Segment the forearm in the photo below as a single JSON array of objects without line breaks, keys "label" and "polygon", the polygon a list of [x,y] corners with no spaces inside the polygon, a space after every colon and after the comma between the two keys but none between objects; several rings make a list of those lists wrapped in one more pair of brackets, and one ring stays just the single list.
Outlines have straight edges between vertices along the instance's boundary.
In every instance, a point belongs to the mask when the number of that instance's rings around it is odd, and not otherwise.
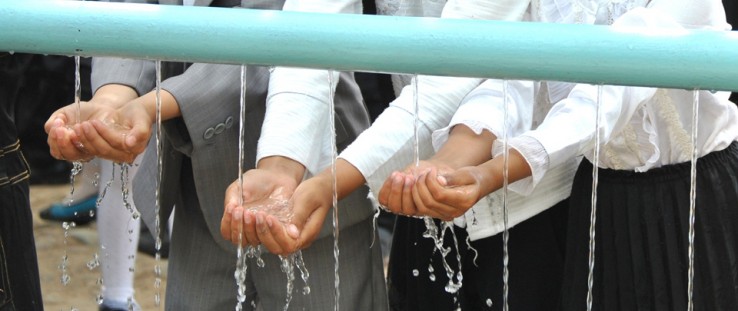
[{"label": "forearm", "polygon": [[[504,156],[498,156],[478,166],[482,174],[480,182],[480,187],[484,195],[491,193],[503,187],[504,179],[503,180],[504,165]],[[508,156],[508,184],[512,183],[532,175],[532,171],[525,158],[515,149],[510,149]]]},{"label": "forearm", "polygon": [[[365,184],[365,179],[359,170],[346,160],[340,158],[336,160],[336,189],[338,200],[342,199],[347,196],[360,187]],[[332,179],[333,173],[331,168],[327,168],[314,178],[320,178],[325,183],[332,183]]]},{"label": "forearm", "polygon": [[485,130],[478,135],[468,127],[463,125],[458,125],[453,127],[446,142],[430,160],[433,161],[438,161],[447,165],[453,168],[458,168],[468,166],[478,165],[490,159],[492,145],[496,138],[496,136],[490,132]]},{"label": "forearm", "polygon": [[[174,96],[169,92],[163,89],[160,91],[161,107],[160,105],[161,120],[164,121],[181,116],[179,106]],[[156,113],[157,109],[156,96],[156,91],[152,91],[142,96],[134,99],[125,105],[139,105],[143,106],[147,113],[152,124],[156,121]]]}]

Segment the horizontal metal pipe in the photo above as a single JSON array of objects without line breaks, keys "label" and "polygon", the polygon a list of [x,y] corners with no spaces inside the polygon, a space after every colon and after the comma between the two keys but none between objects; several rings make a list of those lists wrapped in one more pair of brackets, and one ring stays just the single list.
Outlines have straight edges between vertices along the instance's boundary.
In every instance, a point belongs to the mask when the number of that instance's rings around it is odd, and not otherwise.
[{"label": "horizontal metal pipe", "polygon": [[0,3],[0,50],[44,54],[103,56],[220,63],[272,65],[343,70],[536,80],[550,80],[625,85],[738,91],[738,36],[735,32],[697,31],[626,32],[600,26],[377,16],[305,13],[239,9],[70,1],[39,1],[13,0]]}]

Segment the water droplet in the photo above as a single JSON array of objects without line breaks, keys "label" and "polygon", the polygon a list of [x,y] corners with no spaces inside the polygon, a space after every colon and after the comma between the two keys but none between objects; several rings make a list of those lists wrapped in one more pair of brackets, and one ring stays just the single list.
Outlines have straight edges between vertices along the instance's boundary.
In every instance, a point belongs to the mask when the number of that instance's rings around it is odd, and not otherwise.
[{"label": "water droplet", "polygon": [[65,286],[69,284],[71,279],[69,275],[67,274],[63,274],[61,277],[61,283]]},{"label": "water droplet", "polygon": [[100,294],[99,293],[96,297],[96,301],[98,305],[101,305],[104,301],[104,299],[102,295]]},{"label": "water droplet", "polygon": [[12,55],[15,53],[15,52],[11,50],[12,51],[8,51],[9,54]]},{"label": "water droplet", "polygon": [[432,274],[429,275],[429,279],[433,282],[435,282],[436,278],[435,274],[430,273]]},{"label": "water droplet", "polygon": [[412,272],[413,276],[417,277],[418,275],[419,277],[419,271],[417,269],[413,269]]},{"label": "water droplet", "polygon": [[428,268],[428,272],[431,273],[435,272],[434,271],[434,270],[433,266],[429,264]]},{"label": "water droplet", "polygon": [[303,295],[307,295],[310,294],[311,290],[312,289],[308,286],[304,286],[306,287],[303,287],[303,291],[302,293]]},{"label": "water droplet", "polygon": [[717,93],[719,91],[713,89],[713,90],[708,91],[713,94]]},{"label": "water droplet", "polygon": [[486,301],[486,305],[489,307],[492,307],[493,306],[493,302],[489,297]]},{"label": "water droplet", "polygon": [[90,210],[89,212],[89,216],[92,217],[96,216],[95,215],[95,210]]},{"label": "water droplet", "polygon": [[141,214],[137,211],[134,211],[131,216],[133,220],[135,220],[139,219],[140,215]]}]

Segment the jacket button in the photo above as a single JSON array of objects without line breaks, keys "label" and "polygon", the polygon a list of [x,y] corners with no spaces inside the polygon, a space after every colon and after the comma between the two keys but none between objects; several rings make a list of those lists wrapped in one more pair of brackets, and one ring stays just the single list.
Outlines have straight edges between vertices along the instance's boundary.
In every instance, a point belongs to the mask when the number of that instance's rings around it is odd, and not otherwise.
[{"label": "jacket button", "polygon": [[233,124],[233,117],[231,117],[229,116],[225,121],[225,127],[227,128],[231,128]]},{"label": "jacket button", "polygon": [[209,128],[205,131],[204,136],[203,136],[205,140],[207,140],[211,139],[214,135],[215,130],[211,127],[212,128]]},{"label": "jacket button", "polygon": [[226,127],[225,124],[221,123],[219,123],[215,128],[214,132],[216,133],[214,134],[219,134],[223,132],[224,131]]}]

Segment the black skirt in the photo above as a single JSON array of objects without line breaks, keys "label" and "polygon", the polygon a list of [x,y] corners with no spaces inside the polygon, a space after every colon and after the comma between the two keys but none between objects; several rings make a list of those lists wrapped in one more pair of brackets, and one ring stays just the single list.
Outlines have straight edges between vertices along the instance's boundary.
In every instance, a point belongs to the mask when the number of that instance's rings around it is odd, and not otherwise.
[{"label": "black skirt", "polygon": [[[468,247],[466,242],[467,234],[464,228],[454,227],[462,263],[463,280],[461,289],[454,294],[448,293],[444,288],[448,282],[440,252],[435,251],[432,239],[421,236],[426,227],[422,219],[398,217],[393,235],[393,241],[387,279],[391,310],[466,310],[502,310],[503,302],[503,246],[501,234],[470,242],[476,252]],[[553,310],[558,303],[564,263],[566,224],[568,201],[564,200],[551,208],[519,224],[510,230],[509,244],[509,290],[508,303],[511,310]],[[446,259],[454,271],[458,271],[457,254],[451,234],[446,232],[444,246],[451,249]],[[428,266],[432,266],[435,282],[430,277]]]},{"label": "black skirt", "polygon": [[[593,298],[593,310],[687,310],[688,248],[690,173],[690,162],[653,169],[644,173],[603,169],[599,170]],[[734,143],[725,150],[714,152],[699,159],[697,163],[697,180],[694,267],[694,310],[738,310],[738,193],[738,143]],[[592,175],[592,164],[585,160],[581,164],[575,177],[570,202],[565,270],[562,291],[561,310],[586,310]]]}]

